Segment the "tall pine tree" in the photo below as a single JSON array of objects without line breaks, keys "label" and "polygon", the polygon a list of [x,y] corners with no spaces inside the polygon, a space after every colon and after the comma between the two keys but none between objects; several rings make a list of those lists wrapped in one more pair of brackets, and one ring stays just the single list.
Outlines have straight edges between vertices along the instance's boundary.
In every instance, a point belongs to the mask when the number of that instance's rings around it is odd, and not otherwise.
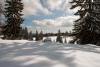
[{"label": "tall pine tree", "polygon": [[38,41],[39,39],[39,34],[37,30],[36,29],[35,41]]},{"label": "tall pine tree", "polygon": [[2,35],[2,28],[3,24],[2,26],[3,18],[2,19],[3,12],[3,7],[0,1],[0,35]]},{"label": "tall pine tree", "polygon": [[22,15],[24,14],[21,14],[21,13],[23,9],[23,2],[22,4],[21,0],[6,0],[6,2],[5,7],[6,5],[5,10],[5,16],[7,20],[6,21],[6,25],[5,25],[3,33],[4,33],[4,37],[7,39],[15,39],[19,37],[20,29],[21,31],[21,26],[20,25],[22,24],[23,20]]},{"label": "tall pine tree", "polygon": [[23,33],[24,34],[23,36],[23,40],[24,39],[28,40],[28,30],[26,26]]},{"label": "tall pine tree", "polygon": [[75,14],[75,15],[79,15],[81,17],[79,19],[75,21],[73,32],[73,36],[74,34],[76,38],[75,40],[79,40],[79,43],[84,44],[89,44],[87,43],[95,44],[100,40],[96,37],[100,37],[100,17],[99,19],[100,12],[97,11],[100,10],[100,1],[98,0],[74,0],[70,3],[72,3],[72,5],[71,9],[73,9],[77,7],[79,7],[79,9]]},{"label": "tall pine tree", "polygon": [[39,35],[39,40],[43,40],[43,32],[42,29]]},{"label": "tall pine tree", "polygon": [[28,40],[33,40],[33,34],[31,30],[28,35]]},{"label": "tall pine tree", "polygon": [[56,42],[63,43],[60,30],[58,30],[57,39],[56,37]]}]

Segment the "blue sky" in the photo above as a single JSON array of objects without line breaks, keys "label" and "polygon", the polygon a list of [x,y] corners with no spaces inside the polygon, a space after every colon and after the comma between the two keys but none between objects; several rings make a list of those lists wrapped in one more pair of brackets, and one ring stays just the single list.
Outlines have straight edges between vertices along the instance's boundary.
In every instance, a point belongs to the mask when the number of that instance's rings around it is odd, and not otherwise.
[{"label": "blue sky", "polygon": [[23,4],[24,2],[24,6],[23,15],[24,13],[23,19],[24,17],[24,21],[22,25],[22,26],[26,26],[27,27],[29,31],[31,31],[35,32],[36,30],[36,29],[40,31],[41,30],[43,30],[45,32],[57,32],[59,28],[62,32],[69,31],[72,29],[73,21],[77,19],[78,17],[73,15],[75,11],[76,13],[77,9],[71,10],[70,11],[71,4],[69,2],[72,0],[22,0]]}]

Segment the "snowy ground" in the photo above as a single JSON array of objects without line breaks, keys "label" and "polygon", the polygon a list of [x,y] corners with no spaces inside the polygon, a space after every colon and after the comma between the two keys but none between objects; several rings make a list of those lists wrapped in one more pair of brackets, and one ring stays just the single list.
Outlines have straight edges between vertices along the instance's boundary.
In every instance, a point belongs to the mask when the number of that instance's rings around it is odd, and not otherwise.
[{"label": "snowy ground", "polygon": [[100,47],[95,46],[85,45],[85,46],[83,45],[79,46],[81,45],[66,44],[52,43],[48,42],[50,43],[35,42],[23,40],[19,41],[17,40],[13,41],[7,40],[0,40],[0,67],[100,67]]}]

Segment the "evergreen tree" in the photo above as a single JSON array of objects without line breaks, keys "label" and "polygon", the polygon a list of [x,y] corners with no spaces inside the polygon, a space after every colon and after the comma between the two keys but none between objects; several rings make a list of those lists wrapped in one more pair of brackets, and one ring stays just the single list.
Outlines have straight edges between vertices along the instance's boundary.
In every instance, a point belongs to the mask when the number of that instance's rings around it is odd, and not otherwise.
[{"label": "evergreen tree", "polygon": [[38,41],[39,39],[39,34],[37,30],[36,31],[35,40]]},{"label": "evergreen tree", "polygon": [[[98,8],[100,10],[99,6],[100,8],[100,5],[97,5],[98,2],[94,2],[97,0],[73,0],[71,3],[73,4],[71,8],[72,9],[73,9],[77,7],[81,7],[80,8],[75,14],[75,15],[79,15],[81,17],[79,19],[75,21],[73,32],[73,36],[74,34],[76,36],[75,40],[78,40],[79,38],[79,43],[84,44],[89,44],[87,43],[96,44],[99,39],[96,37],[100,36],[100,19],[99,18],[100,12],[96,12],[98,11]],[[95,11],[96,9],[97,11]]]},{"label": "evergreen tree", "polygon": [[20,31],[18,39],[21,40],[19,39],[23,39],[23,27]]},{"label": "evergreen tree", "polygon": [[69,34],[67,30],[65,33],[65,36],[68,36]]},{"label": "evergreen tree", "polygon": [[7,39],[15,39],[19,37],[20,29],[21,31],[21,26],[19,25],[21,25],[23,21],[21,11],[22,13],[23,7],[23,2],[22,4],[21,0],[6,0],[5,3],[6,1],[5,7],[6,5],[5,10],[5,16],[7,20],[6,21],[6,25],[5,25],[3,33],[4,33],[4,37]]},{"label": "evergreen tree", "polygon": [[39,35],[39,40],[43,40],[43,32],[42,29]]},{"label": "evergreen tree", "polygon": [[67,43],[66,36],[64,42],[65,43]]},{"label": "evergreen tree", "polygon": [[0,1],[0,35],[2,35],[2,34],[4,23],[3,15],[4,15],[3,7]]},{"label": "evergreen tree", "polygon": [[58,32],[56,42],[63,43],[60,30],[58,30]]},{"label": "evergreen tree", "polygon": [[33,40],[33,36],[32,31],[30,31],[28,37],[29,40]]},{"label": "evergreen tree", "polygon": [[24,39],[28,40],[28,30],[26,26],[23,33],[24,34],[23,37]]}]

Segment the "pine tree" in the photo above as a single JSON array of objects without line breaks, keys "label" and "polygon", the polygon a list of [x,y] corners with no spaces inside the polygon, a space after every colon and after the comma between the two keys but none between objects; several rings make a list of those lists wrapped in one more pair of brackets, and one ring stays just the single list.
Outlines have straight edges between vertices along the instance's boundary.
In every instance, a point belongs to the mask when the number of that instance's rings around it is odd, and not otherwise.
[{"label": "pine tree", "polygon": [[39,40],[43,40],[43,32],[42,29],[39,35]]},{"label": "pine tree", "polygon": [[0,35],[4,35],[2,34],[4,23],[3,15],[4,15],[3,7],[1,3],[0,1]]},{"label": "pine tree", "polygon": [[24,34],[23,38],[27,40],[28,40],[28,30],[26,26],[23,33]]},{"label": "pine tree", "polygon": [[19,41],[21,39],[23,39],[23,27],[20,31],[19,35],[19,39],[18,37]]},{"label": "pine tree", "polygon": [[87,43],[95,44],[96,44],[96,43],[98,40],[98,38],[96,37],[100,36],[100,32],[99,34],[100,30],[100,21],[99,16],[100,12],[94,11],[98,9],[100,10],[100,8],[97,7],[100,7],[99,3],[100,5],[100,1],[98,2],[94,2],[97,0],[73,0],[71,3],[73,4],[71,8],[72,9],[77,8],[75,7],[80,7],[80,8],[75,14],[75,15],[79,15],[81,17],[79,19],[75,21],[73,32],[73,35],[77,36],[76,37],[75,41],[76,40],[80,39],[78,40],[80,40],[79,43],[84,44],[89,44]]},{"label": "pine tree", "polygon": [[65,43],[67,43],[66,36],[64,42]]},{"label": "pine tree", "polygon": [[28,35],[28,39],[31,40],[33,40],[33,35],[31,30]]},{"label": "pine tree", "polygon": [[5,16],[7,20],[6,21],[6,25],[5,25],[3,33],[4,33],[4,37],[7,39],[15,39],[19,37],[20,29],[21,31],[21,26],[20,25],[22,24],[23,20],[21,12],[22,12],[23,8],[23,2],[22,4],[21,0],[6,0],[5,3],[6,1],[5,7],[6,5],[5,10]]},{"label": "pine tree", "polygon": [[39,39],[39,34],[37,30],[36,31],[35,40],[38,41]]},{"label": "pine tree", "polygon": [[58,30],[58,32],[56,42],[63,43],[60,30]]}]

